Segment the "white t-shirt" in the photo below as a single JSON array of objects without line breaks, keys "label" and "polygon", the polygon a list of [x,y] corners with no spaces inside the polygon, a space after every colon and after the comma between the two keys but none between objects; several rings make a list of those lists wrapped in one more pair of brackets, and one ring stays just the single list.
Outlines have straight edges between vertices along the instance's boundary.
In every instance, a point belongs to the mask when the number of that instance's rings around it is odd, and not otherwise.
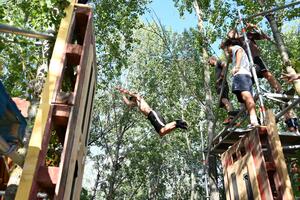
[{"label": "white t-shirt", "polygon": [[232,66],[235,67],[236,65],[236,54],[239,49],[243,50],[242,51],[242,56],[240,64],[240,68],[238,72],[234,75],[239,74],[246,74],[250,76],[251,78],[252,76],[250,68],[250,65],[247,54],[246,53],[243,48],[237,45],[236,45],[232,47]]}]

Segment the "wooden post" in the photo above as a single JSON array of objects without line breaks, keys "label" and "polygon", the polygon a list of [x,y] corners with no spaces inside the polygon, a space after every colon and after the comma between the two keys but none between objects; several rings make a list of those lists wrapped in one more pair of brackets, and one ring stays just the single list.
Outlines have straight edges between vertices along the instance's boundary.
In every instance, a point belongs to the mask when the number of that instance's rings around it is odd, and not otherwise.
[{"label": "wooden post", "polygon": [[30,199],[30,194],[34,182],[37,177],[39,156],[42,149],[43,140],[45,136],[45,130],[49,129],[48,120],[51,115],[51,104],[52,100],[55,96],[55,90],[56,84],[60,76],[60,72],[62,71],[64,52],[66,48],[67,43],[67,39],[69,35],[70,28],[70,24],[72,19],[72,15],[74,8],[74,3],[76,3],[76,0],[72,0],[71,4],[66,8],[66,16],[62,21],[60,26],[49,67],[49,73],[45,83],[41,97],[40,104],[34,125],[31,138],[29,144],[28,151],[26,156],[22,175],[15,199],[20,200],[26,199]]},{"label": "wooden post", "polygon": [[280,141],[278,133],[277,125],[275,120],[275,116],[272,112],[272,111],[268,110],[266,114],[266,121],[268,136],[269,144],[270,142],[271,151],[275,165],[277,174],[278,176],[278,180],[276,184],[281,194],[283,200],[293,200],[294,198],[291,183],[288,172],[287,167],[282,149],[281,141]]}]

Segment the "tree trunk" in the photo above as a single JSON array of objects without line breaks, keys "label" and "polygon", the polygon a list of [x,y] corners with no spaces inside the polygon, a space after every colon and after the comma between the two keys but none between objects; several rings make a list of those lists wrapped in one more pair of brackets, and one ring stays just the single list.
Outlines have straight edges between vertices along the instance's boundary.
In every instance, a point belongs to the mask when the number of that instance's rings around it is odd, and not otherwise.
[{"label": "tree trunk", "polygon": [[[195,173],[196,173],[194,169],[192,168],[190,175],[191,181],[191,191],[190,200],[194,200],[198,199],[198,195],[196,187],[196,182]],[[186,141],[189,153],[189,154],[193,155],[192,154],[191,144],[187,133],[186,135],[185,133]]]},{"label": "tree trunk", "polygon": [[[212,94],[210,84],[210,67],[207,62],[204,62],[209,59],[208,58],[208,54],[206,49],[202,43],[202,58],[204,61],[203,63],[204,67],[204,88],[206,92],[205,101],[206,107],[206,111],[205,112],[206,114],[207,126],[208,143],[209,147],[213,139],[214,129],[214,116],[212,106]],[[209,179],[210,195],[210,199],[215,200],[219,200],[219,192],[216,183],[217,178],[213,176],[217,175],[216,174],[211,172],[216,171],[216,162],[215,162],[210,165],[210,166],[208,170],[209,172]],[[205,33],[203,29],[202,11],[201,11],[199,6],[197,2],[197,0],[195,0],[193,3],[194,8],[196,13],[198,17],[198,27],[200,35],[203,39],[204,42],[205,40]],[[207,160],[210,162],[211,160],[212,159]],[[208,155],[207,159],[209,157],[209,153]]]},{"label": "tree trunk", "polygon": [[91,199],[94,200],[96,199],[96,197],[98,189],[100,182],[100,177],[102,169],[99,167],[100,165],[99,161],[100,162],[101,162],[99,158],[97,161],[99,163],[98,166],[97,170],[97,174],[94,187],[92,190],[92,194]]},{"label": "tree trunk", "polygon": [[217,183],[218,178],[217,167],[216,157],[211,155],[210,155],[208,159],[209,171],[209,176],[210,194],[210,199],[214,200],[218,200],[220,197],[218,186],[218,181]]},{"label": "tree trunk", "polygon": [[[277,48],[280,54],[284,65],[288,74],[296,74],[296,72],[292,66],[290,61],[287,49],[285,45],[277,24],[276,20],[273,14],[270,14],[266,16],[266,18],[270,25]],[[300,94],[300,80],[296,80],[293,82],[295,87],[298,94],[299,96]],[[258,2],[262,7],[265,6],[265,1],[263,0],[258,0]]]}]

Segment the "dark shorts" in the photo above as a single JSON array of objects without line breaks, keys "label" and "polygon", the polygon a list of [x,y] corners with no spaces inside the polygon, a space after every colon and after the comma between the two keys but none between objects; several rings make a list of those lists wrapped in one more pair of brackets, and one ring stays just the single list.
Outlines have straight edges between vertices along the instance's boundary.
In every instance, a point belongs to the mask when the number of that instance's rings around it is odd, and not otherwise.
[{"label": "dark shorts", "polygon": [[[224,85],[223,94],[222,92],[220,103],[219,101],[219,106],[220,108],[225,107],[225,106],[222,101],[222,97],[223,98],[229,99],[229,87],[227,81],[226,81]],[[222,88],[222,81],[220,81],[220,84],[217,84],[216,88],[218,96],[220,95]]]},{"label": "dark shorts", "polygon": [[298,129],[299,126],[297,118],[291,118],[285,121],[285,122],[287,126],[287,127],[291,128],[292,127]]},{"label": "dark shorts", "polygon": [[159,134],[160,129],[164,127],[166,124],[165,120],[164,119],[160,114],[159,112],[152,110],[148,115],[148,119],[154,127],[157,133],[158,132]]},{"label": "dark shorts", "polygon": [[256,69],[257,77],[259,78],[263,78],[264,76],[263,77],[263,72],[269,71],[268,70],[265,64],[262,59],[258,56],[254,57],[253,60],[254,64],[256,64]]},{"label": "dark shorts", "polygon": [[232,90],[233,93],[236,94],[237,98],[239,102],[244,103],[244,100],[242,99],[241,92],[245,91],[249,91],[252,95],[252,86],[253,84],[252,77],[248,76],[250,75],[240,74],[238,74],[233,77]]}]

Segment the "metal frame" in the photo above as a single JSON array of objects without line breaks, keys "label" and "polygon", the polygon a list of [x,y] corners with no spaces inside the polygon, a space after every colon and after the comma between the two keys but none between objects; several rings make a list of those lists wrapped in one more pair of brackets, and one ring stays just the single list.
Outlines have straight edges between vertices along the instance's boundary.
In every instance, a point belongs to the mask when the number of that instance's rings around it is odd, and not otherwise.
[{"label": "metal frame", "polygon": [[46,34],[47,33],[42,33],[30,30],[23,29],[8,25],[2,24],[0,24],[0,32],[5,33],[7,33],[11,34],[20,35],[32,38],[48,40],[52,40],[55,39],[54,35]]},{"label": "metal frame", "polygon": [[272,12],[273,12],[283,9],[294,6],[300,4],[300,1],[295,1],[297,2],[293,2],[289,4],[283,5],[285,6],[280,6],[276,8],[271,9],[264,11],[261,12],[247,17],[245,18],[244,19],[244,20],[248,20],[254,18],[258,16],[262,16],[262,15],[264,16]]}]

